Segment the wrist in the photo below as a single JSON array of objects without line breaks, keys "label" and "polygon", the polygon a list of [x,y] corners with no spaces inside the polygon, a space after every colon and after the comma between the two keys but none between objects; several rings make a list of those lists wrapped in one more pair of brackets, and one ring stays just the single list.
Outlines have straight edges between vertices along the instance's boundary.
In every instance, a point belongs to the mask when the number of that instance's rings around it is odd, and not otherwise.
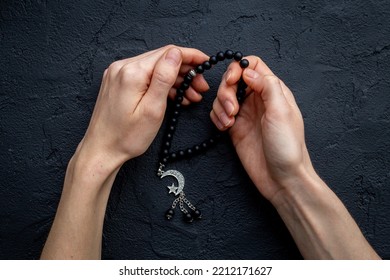
[{"label": "wrist", "polygon": [[82,140],[70,161],[67,168],[63,190],[55,219],[43,252],[41,258],[58,259],[93,259],[100,258],[102,232],[105,212],[111,188],[120,167],[103,154],[88,148]]},{"label": "wrist", "polygon": [[303,166],[297,169],[297,173],[293,176],[287,178],[279,182],[280,190],[274,195],[270,201],[274,206],[276,208],[282,207],[288,205],[291,207],[304,205],[309,202],[311,202],[322,197],[323,192],[330,189],[327,186],[317,174],[312,167],[308,168],[308,167]]},{"label": "wrist", "polygon": [[[111,190],[111,184],[106,184],[113,181],[123,163],[112,155],[102,150],[97,149],[89,145],[83,139],[78,146],[75,153],[72,157],[69,163],[66,176],[65,187],[70,186],[79,185],[97,191],[108,185]],[[67,184],[66,180],[71,180],[71,184]]]},{"label": "wrist", "polygon": [[284,186],[273,198],[271,202],[275,207],[289,230],[304,258],[317,259],[378,259],[379,257],[369,244],[348,211],[332,190],[325,184],[314,171],[310,172],[304,172],[300,175],[291,179],[288,186]]}]

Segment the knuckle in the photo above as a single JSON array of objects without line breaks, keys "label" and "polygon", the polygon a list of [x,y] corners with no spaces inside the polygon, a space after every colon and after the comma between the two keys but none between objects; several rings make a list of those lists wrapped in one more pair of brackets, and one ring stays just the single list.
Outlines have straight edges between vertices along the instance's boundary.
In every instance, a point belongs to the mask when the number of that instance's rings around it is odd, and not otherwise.
[{"label": "knuckle", "polygon": [[177,46],[173,44],[169,44],[165,46],[166,49],[177,48]]},{"label": "knuckle", "polygon": [[275,117],[274,115],[274,117],[279,119],[282,120],[287,123],[294,119],[295,117],[294,113],[289,106],[281,106],[276,110],[274,110]]},{"label": "knuckle", "polygon": [[127,64],[120,69],[119,74],[119,79],[121,83],[127,85],[136,83],[142,80],[143,75],[143,71],[138,68],[140,67],[135,67],[135,65],[131,64]]},{"label": "knuckle", "polygon": [[115,74],[119,72],[122,67],[122,63],[120,61],[116,61],[112,63],[111,63],[107,69],[107,72],[113,74]]},{"label": "knuckle", "polygon": [[168,71],[169,69],[160,69],[156,69],[153,75],[153,78],[157,84],[165,88],[169,88],[173,86],[175,82],[177,77],[175,75],[172,71]]},{"label": "knuckle", "polygon": [[278,77],[274,75],[265,75],[264,77],[264,81],[267,83],[274,85],[280,84],[280,81]]},{"label": "knuckle", "polygon": [[106,68],[103,73],[103,79],[106,79],[107,76],[109,71],[108,68]]},{"label": "knuckle", "polygon": [[147,120],[155,122],[157,121],[161,121],[164,117],[165,112],[164,107],[163,105],[156,105],[152,106],[145,106],[143,109],[143,114]]},{"label": "knuckle", "polygon": [[247,58],[252,59],[259,61],[261,61],[261,58],[259,56],[253,55],[249,55],[251,56],[247,56]]},{"label": "knuckle", "polygon": [[258,65],[259,62],[264,63],[262,59],[258,56],[254,55],[252,55],[245,57],[245,58],[252,62],[252,61],[254,62],[249,65]]},{"label": "knuckle", "polygon": [[214,111],[218,111],[219,105],[219,100],[217,99],[215,99],[213,103],[212,110]]},{"label": "knuckle", "polygon": [[221,90],[217,95],[216,101],[217,100],[221,103],[222,103],[227,100],[229,99],[229,92],[228,94],[225,90]]}]

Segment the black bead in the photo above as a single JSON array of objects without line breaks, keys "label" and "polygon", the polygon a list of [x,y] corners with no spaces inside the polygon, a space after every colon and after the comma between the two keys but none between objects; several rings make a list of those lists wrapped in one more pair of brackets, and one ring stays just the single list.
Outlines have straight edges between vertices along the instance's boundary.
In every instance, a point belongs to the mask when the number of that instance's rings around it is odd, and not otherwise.
[{"label": "black bead", "polygon": [[174,130],[176,129],[174,125],[170,125],[169,128],[170,131],[172,132],[176,131]]},{"label": "black bead", "polygon": [[164,144],[165,147],[168,148],[171,146],[171,142],[170,141],[166,141]]},{"label": "black bead", "polygon": [[188,223],[192,223],[193,222],[193,218],[191,214],[189,213],[185,213],[183,216],[184,221]]},{"label": "black bead", "polygon": [[178,153],[178,154],[180,157],[184,157],[185,156],[185,152],[182,150],[181,149]]},{"label": "black bead", "polygon": [[235,51],[234,58],[236,61],[240,61],[243,57],[243,54],[241,52],[237,51],[236,53]]},{"label": "black bead", "polygon": [[180,88],[178,89],[177,89],[176,93],[178,94],[176,95],[181,97],[185,94],[185,90],[184,90]]},{"label": "black bead", "polygon": [[242,78],[239,80],[238,87],[240,89],[246,89],[248,86],[247,85]]},{"label": "black bead", "polygon": [[198,209],[196,209],[191,212],[193,213],[191,213],[194,219],[201,219],[202,215],[201,211]]},{"label": "black bead", "polygon": [[169,155],[169,150],[168,149],[164,149],[162,153],[162,155],[166,157],[167,156]]},{"label": "black bead", "polygon": [[194,153],[193,152],[191,148],[188,148],[186,151],[187,155],[190,156]]},{"label": "black bead", "polygon": [[182,106],[181,103],[176,103],[175,106],[176,110],[179,110],[181,107]]},{"label": "black bead", "polygon": [[208,141],[209,144],[211,145],[215,144],[215,140],[212,138],[211,137]]},{"label": "black bead", "polygon": [[161,161],[162,164],[167,164],[168,162],[168,157],[164,157]]},{"label": "black bead", "polygon": [[173,218],[174,214],[174,209],[171,208],[167,210],[165,214],[165,218],[168,220],[171,220]]},{"label": "black bead", "polygon": [[228,59],[232,59],[234,56],[234,52],[231,50],[226,50],[225,53],[225,57]]},{"label": "black bead", "polygon": [[197,146],[194,146],[194,151],[196,152],[200,152],[201,151],[201,147],[199,145],[195,145]]},{"label": "black bead", "polygon": [[216,56],[211,56],[209,59],[210,64],[214,65],[218,63],[218,60]]},{"label": "black bead", "polygon": [[244,99],[244,97],[242,96],[237,96],[237,100],[240,104]]},{"label": "black bead", "polygon": [[220,51],[221,52],[218,52],[216,56],[217,56],[218,61],[223,61],[225,59],[225,55],[224,52]]},{"label": "black bead", "polygon": [[212,136],[217,140],[218,140],[222,137],[222,133],[221,132],[217,132]]},{"label": "black bead", "polygon": [[171,153],[169,158],[172,160],[175,160],[177,158],[177,154],[175,153]]},{"label": "black bead", "polygon": [[165,135],[165,138],[168,140],[172,139],[173,135],[170,133],[169,133]]},{"label": "black bead", "polygon": [[176,95],[175,100],[177,103],[181,103],[183,100],[183,96]]},{"label": "black bead", "polygon": [[207,149],[208,148],[208,144],[205,142],[204,142],[201,144],[203,149]]},{"label": "black bead", "polygon": [[238,89],[237,94],[237,95],[241,96],[245,96],[246,94],[246,90],[244,89]]},{"label": "black bead", "polygon": [[186,75],[184,78],[184,82],[188,83],[189,84],[192,82],[193,78],[191,75]]},{"label": "black bead", "polygon": [[197,72],[195,73],[202,74],[204,71],[204,69],[202,65],[198,65],[195,70]]},{"label": "black bead", "polygon": [[176,117],[178,117],[180,115],[180,111],[176,110],[173,112],[173,116]]},{"label": "black bead", "polygon": [[249,66],[249,61],[246,59],[242,59],[239,64],[240,64],[241,68],[245,69],[246,68]]},{"label": "black bead", "polygon": [[209,61],[205,61],[202,65],[205,70],[207,70],[211,69],[211,63]]},{"label": "black bead", "polygon": [[188,89],[190,85],[188,84],[190,83],[183,82],[180,86],[180,88],[184,90],[184,91]]},{"label": "black bead", "polygon": [[170,121],[171,125],[176,125],[177,121],[177,119],[176,118],[172,118]]}]

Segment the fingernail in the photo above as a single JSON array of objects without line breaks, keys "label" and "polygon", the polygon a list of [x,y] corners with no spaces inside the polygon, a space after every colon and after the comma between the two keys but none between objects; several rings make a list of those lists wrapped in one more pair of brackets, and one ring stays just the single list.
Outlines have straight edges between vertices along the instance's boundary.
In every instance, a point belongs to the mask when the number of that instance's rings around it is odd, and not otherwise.
[{"label": "fingernail", "polygon": [[216,124],[217,128],[221,130],[225,129],[224,128],[224,125],[218,120],[217,119]]},{"label": "fingernail", "polygon": [[232,116],[233,113],[235,108],[234,107],[233,103],[228,100],[227,99],[224,103],[224,107],[225,111],[226,112],[228,116]]},{"label": "fingernail", "polygon": [[225,80],[227,83],[230,78],[232,74],[232,71],[230,70],[229,69],[227,73],[226,74],[226,78]]},{"label": "fingernail", "polygon": [[259,77],[259,73],[251,69],[247,68],[246,70],[245,68],[244,74],[248,77],[254,79],[258,78]]},{"label": "fingernail", "polygon": [[180,50],[176,48],[171,48],[167,53],[165,58],[167,62],[175,66],[179,65],[181,62],[181,52]]},{"label": "fingernail", "polygon": [[219,119],[224,126],[228,126],[229,125],[231,121],[229,117],[223,112],[219,115]]}]

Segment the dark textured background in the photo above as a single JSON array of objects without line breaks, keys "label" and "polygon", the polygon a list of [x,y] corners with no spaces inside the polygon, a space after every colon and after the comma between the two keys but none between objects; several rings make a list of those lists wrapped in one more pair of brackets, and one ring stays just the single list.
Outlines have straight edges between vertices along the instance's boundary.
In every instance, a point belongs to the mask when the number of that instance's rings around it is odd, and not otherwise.
[{"label": "dark textured background", "polygon": [[[66,165],[86,129],[94,104],[104,69],[114,60],[135,55],[170,43],[198,48],[209,54],[229,48],[261,56],[292,89],[304,116],[308,146],[317,171],[344,202],[373,246],[382,257],[390,258],[390,96],[390,4],[389,0],[333,1],[286,1],[278,0],[256,1],[175,1],[171,0],[129,1],[94,1],[0,0],[0,259],[33,259],[38,258],[54,217],[60,194]],[[273,207],[259,195],[244,173],[228,139],[224,140],[206,154],[175,165],[186,175],[188,196],[203,210],[204,219],[191,225],[185,224],[178,217],[169,223],[162,218],[172,199],[166,192],[167,181],[161,182],[154,174],[161,139],[160,135],[145,155],[127,164],[118,177],[109,202],[104,231],[103,257],[110,259],[286,259],[302,258]],[[181,119],[175,145],[184,147],[208,135],[211,125],[208,117],[211,97],[192,110],[186,111]],[[215,90],[224,67],[220,65],[206,75]]]}]

